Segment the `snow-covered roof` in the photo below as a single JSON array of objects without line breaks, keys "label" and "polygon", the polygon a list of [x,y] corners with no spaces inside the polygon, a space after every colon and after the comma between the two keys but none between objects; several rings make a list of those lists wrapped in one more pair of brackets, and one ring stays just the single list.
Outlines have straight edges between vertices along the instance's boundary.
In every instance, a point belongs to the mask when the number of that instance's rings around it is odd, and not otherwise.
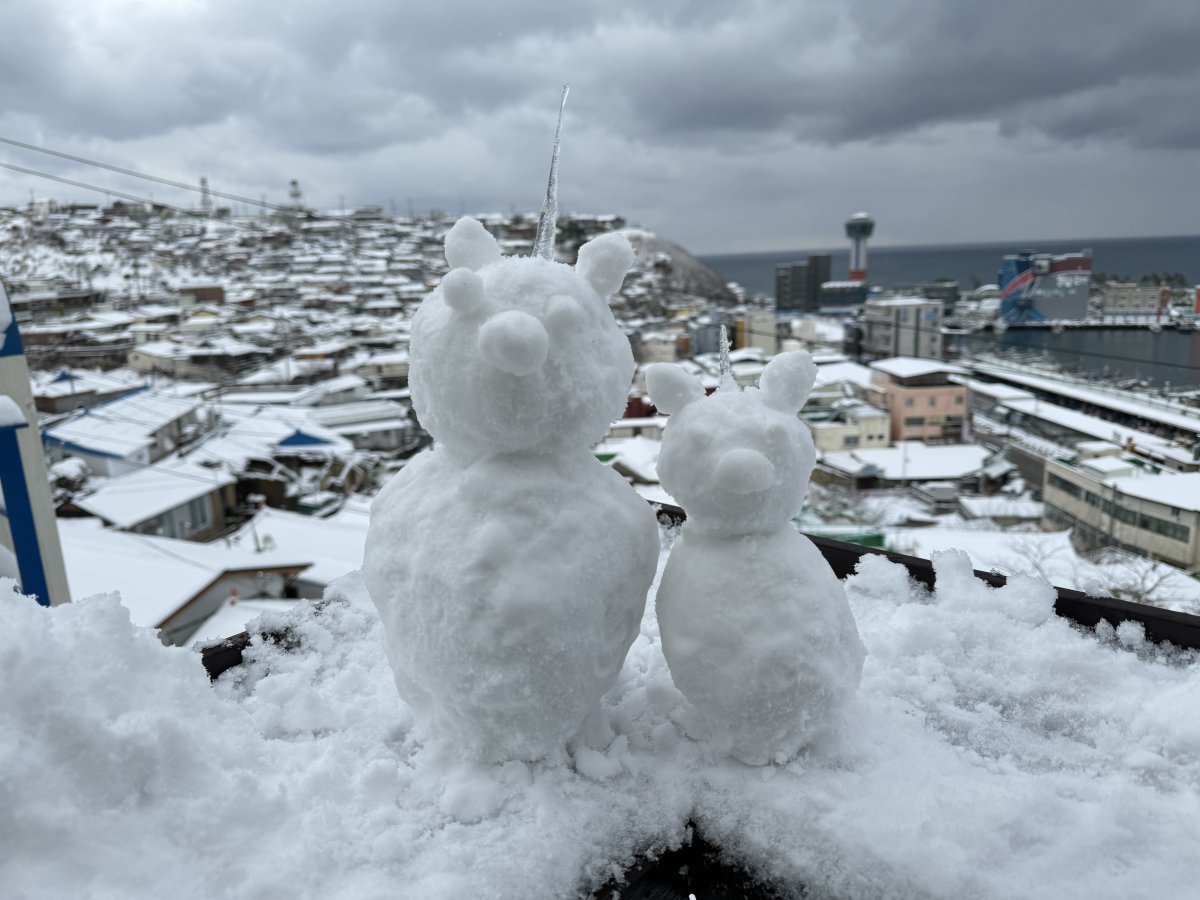
[{"label": "snow-covered roof", "polygon": [[898,378],[907,378],[939,373],[952,374],[965,374],[965,370],[958,366],[950,365],[936,360],[908,357],[895,357],[886,359],[873,361],[869,364],[870,368]]},{"label": "snow-covered roof", "polygon": [[1113,479],[1109,482],[1123,495],[1147,500],[1183,510],[1200,511],[1200,471],[1191,473],[1144,475]]},{"label": "snow-covered roof", "polygon": [[1023,398],[1014,398],[1000,401],[1004,407],[1018,411],[1025,416],[1042,420],[1057,428],[1062,428],[1123,446],[1130,441],[1139,452],[1154,458],[1172,459],[1178,462],[1189,463],[1193,460],[1191,452],[1162,437],[1123,426],[1115,422],[1028,396]]},{"label": "snow-covered roof", "polygon": [[102,394],[136,390],[147,385],[142,377],[127,372],[123,373],[103,372],[91,370],[63,368],[54,372],[33,373],[31,378],[33,396],[45,398],[67,396],[78,393],[91,392]]},{"label": "snow-covered roof", "polygon": [[306,562],[302,555],[277,553],[269,561],[260,554],[229,547],[225,542],[201,544],[183,540],[139,535],[104,527],[98,519],[67,519],[57,520],[71,597],[77,601],[98,594],[117,590],[135,625],[156,627],[227,571],[251,571],[264,568],[303,568]]},{"label": "snow-covered roof", "polygon": [[884,479],[892,481],[925,481],[961,478],[978,472],[991,452],[985,448],[974,444],[943,445],[931,445],[909,440],[892,447],[863,449],[825,453],[820,460],[824,466],[851,474],[858,474],[869,468],[876,469]]},{"label": "snow-covered roof", "polygon": [[1193,433],[1200,433],[1200,410],[1189,409],[1181,404],[1150,397],[1141,397],[1126,391],[1075,383],[1062,379],[988,363],[975,363],[971,366],[976,372],[1006,379],[1031,387],[1053,392],[1097,407],[1106,408],[1158,422]]},{"label": "snow-covered roof", "polygon": [[1027,499],[1020,499],[998,495],[984,497],[959,497],[959,505],[964,512],[975,518],[988,518],[1040,519],[1044,510],[1044,503]]},{"label": "snow-covered roof", "polygon": [[626,438],[610,438],[596,447],[595,452],[598,456],[613,455],[609,464],[635,478],[637,482],[650,483],[658,483],[657,461],[662,444],[660,440],[639,435]]},{"label": "snow-covered roof", "polygon": [[74,446],[83,450],[117,458],[125,458],[151,445],[156,431],[200,408],[202,404],[200,400],[168,396],[159,392],[144,390],[127,396],[86,409],[69,419],[46,430],[45,437],[48,442]]},{"label": "snow-covered roof", "polygon": [[838,362],[817,367],[815,386],[823,386],[837,384],[843,382],[849,382],[864,388],[870,387],[871,383],[870,369],[858,363],[850,362]]},{"label": "snow-covered roof", "polygon": [[87,495],[76,497],[73,503],[83,510],[119,528],[130,528],[237,481],[225,470],[193,464],[188,461],[173,460],[169,462],[161,462],[106,481]]},{"label": "snow-covered roof", "polygon": [[361,566],[369,521],[369,509],[364,505],[347,502],[339,511],[328,517],[318,518],[267,507],[257,513],[252,521],[243,526],[233,537],[239,546],[246,549],[267,545],[256,557],[268,562],[303,559],[311,565],[303,574],[305,580],[325,585]]}]

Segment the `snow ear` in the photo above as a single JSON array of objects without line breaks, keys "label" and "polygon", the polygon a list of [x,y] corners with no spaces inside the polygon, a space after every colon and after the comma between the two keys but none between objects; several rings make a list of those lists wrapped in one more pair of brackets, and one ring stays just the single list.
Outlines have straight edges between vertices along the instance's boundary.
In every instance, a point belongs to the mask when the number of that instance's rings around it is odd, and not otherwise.
[{"label": "snow ear", "polygon": [[460,316],[476,316],[481,314],[486,307],[485,288],[482,279],[469,268],[462,267],[454,269],[443,278],[441,286],[445,302]]},{"label": "snow ear", "polygon": [[701,399],[706,395],[701,381],[675,365],[666,363],[656,363],[647,367],[645,374],[647,390],[652,402],[659,412],[674,415],[691,403]]},{"label": "snow ear", "polygon": [[501,258],[500,248],[494,237],[476,219],[469,217],[461,217],[447,234],[444,243],[446,260],[452,268],[464,267],[473,270],[477,270],[488,264]]},{"label": "snow ear", "polygon": [[760,392],[764,404],[774,409],[791,414],[798,413],[806,401],[816,380],[817,368],[809,352],[798,350],[779,354],[767,364],[760,378]]},{"label": "snow ear", "polygon": [[586,279],[601,297],[609,298],[619,290],[625,276],[633,265],[634,252],[627,238],[618,232],[609,232],[594,239],[580,248],[575,270]]}]

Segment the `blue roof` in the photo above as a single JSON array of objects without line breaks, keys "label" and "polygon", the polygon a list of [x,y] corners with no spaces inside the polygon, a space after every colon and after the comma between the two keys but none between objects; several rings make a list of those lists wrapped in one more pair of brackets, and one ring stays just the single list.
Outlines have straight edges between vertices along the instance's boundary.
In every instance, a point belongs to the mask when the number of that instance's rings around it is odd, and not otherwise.
[{"label": "blue roof", "polygon": [[330,446],[330,441],[310,435],[302,430],[298,429],[286,438],[278,442],[277,446],[284,447]]}]

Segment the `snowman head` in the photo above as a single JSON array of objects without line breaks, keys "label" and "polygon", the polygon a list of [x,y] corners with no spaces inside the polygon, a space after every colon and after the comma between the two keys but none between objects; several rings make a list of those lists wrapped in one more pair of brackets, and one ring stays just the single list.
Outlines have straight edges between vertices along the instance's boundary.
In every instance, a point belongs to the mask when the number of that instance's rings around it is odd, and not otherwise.
[{"label": "snowman head", "polygon": [[792,351],[777,356],[765,366],[758,388],[723,388],[707,398],[700,380],[674,365],[656,364],[646,368],[647,391],[658,410],[670,415],[658,460],[658,474],[663,487],[680,502],[697,528],[721,533],[742,534],[770,531],[783,526],[800,511],[815,461],[815,447],[808,429],[797,417],[815,381],[816,367],[807,351]]},{"label": "snowman head", "polygon": [[437,289],[424,300],[413,321],[410,351],[410,384],[414,408],[423,427],[449,450],[475,457],[504,453],[553,452],[572,446],[585,449],[603,437],[612,421],[623,413],[634,368],[630,345],[605,302],[618,289],[634,258],[629,242],[621,234],[607,233],[582,246],[575,267],[536,257],[503,257],[496,241],[476,219],[461,218],[446,236],[445,251],[451,269]]}]

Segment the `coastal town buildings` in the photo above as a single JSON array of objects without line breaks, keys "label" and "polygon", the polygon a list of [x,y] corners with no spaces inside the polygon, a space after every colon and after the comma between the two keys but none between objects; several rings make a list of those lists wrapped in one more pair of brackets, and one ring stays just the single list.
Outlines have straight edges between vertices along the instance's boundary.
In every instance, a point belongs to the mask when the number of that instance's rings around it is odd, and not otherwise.
[{"label": "coastal town buildings", "polygon": [[945,306],[942,301],[919,297],[893,297],[867,300],[863,306],[861,352],[866,358],[878,359],[901,356],[917,357],[935,360],[943,359],[943,343],[942,324]]},{"label": "coastal town buildings", "polygon": [[[177,643],[201,634],[207,617],[237,622],[237,600],[270,604],[313,595],[360,563],[368,505],[376,490],[429,444],[412,407],[408,389],[409,333],[420,300],[446,271],[441,244],[449,218],[397,219],[377,210],[284,220],[188,219],[143,210],[79,210],[54,227],[62,244],[45,245],[46,227],[29,211],[0,212],[4,278],[28,298],[57,293],[27,305],[23,324],[73,594],[108,588],[140,542],[155,553],[155,573],[191,567],[156,598],[129,588],[137,619]],[[1136,478],[1109,509],[1119,546],[1188,568],[1197,562],[1156,521],[1196,531],[1179,474],[1200,469],[1192,450],[1200,418],[1184,409],[990,360],[945,364],[945,305],[958,286],[931,282],[920,296],[868,295],[867,281],[830,282],[819,256],[791,270],[784,304],[748,300],[663,240],[633,232],[639,260],[612,305],[640,363],[675,361],[715,391],[721,381],[720,330],[724,325],[733,341],[729,373],[740,386],[754,385],[774,354],[800,347],[813,352],[818,376],[803,413],[820,457],[804,528],[902,548],[913,525],[948,533],[966,523],[983,534],[1019,533],[1056,551],[1066,527],[1079,548],[1104,533],[1104,509],[1087,503],[1087,491],[1103,500],[1117,479]],[[665,419],[645,399],[639,373],[624,414],[595,452],[651,503],[675,503],[657,480],[656,461]],[[535,229],[532,217],[493,214],[480,218],[510,252],[528,252]],[[560,254],[568,262],[581,241],[623,223],[601,216],[564,218]],[[841,354],[846,318],[861,312],[863,366]],[[1093,472],[1098,457],[1097,442],[1110,442],[1128,472]],[[835,317],[810,314],[820,305],[841,310]],[[74,305],[75,290],[92,292],[87,305]],[[1047,478],[1077,484],[1079,498]],[[115,565],[88,571],[107,552]],[[1158,499],[1142,495],[1162,476]],[[984,289],[974,303],[999,302]],[[1178,492],[1175,509],[1159,502]]]}]

